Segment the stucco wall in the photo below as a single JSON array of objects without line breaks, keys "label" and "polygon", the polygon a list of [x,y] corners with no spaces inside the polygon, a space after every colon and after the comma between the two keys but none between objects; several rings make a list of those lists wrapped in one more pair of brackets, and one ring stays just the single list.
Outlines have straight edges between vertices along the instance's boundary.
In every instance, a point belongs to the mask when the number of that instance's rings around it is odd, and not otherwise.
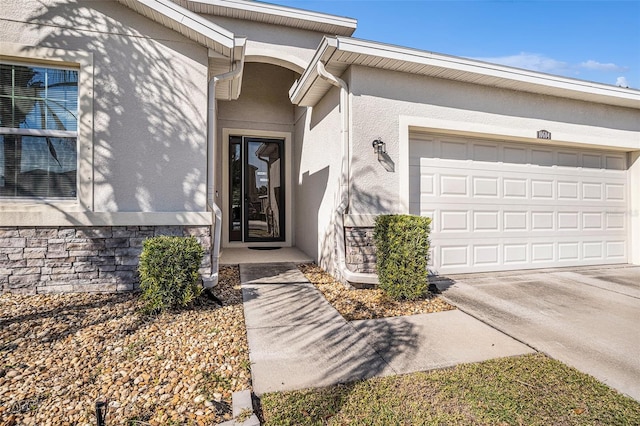
[{"label": "stucco wall", "polygon": [[295,132],[295,181],[296,207],[295,212],[296,246],[312,257],[327,270],[332,271],[335,246],[333,225],[334,212],[340,202],[339,195],[342,151],[341,118],[339,104],[339,89],[333,88],[315,107],[307,109],[296,121]]},{"label": "stucco wall", "polygon": [[[352,184],[350,214],[373,214],[383,212],[397,212],[401,210],[399,203],[400,163],[399,144],[402,131],[400,124],[401,118],[404,122],[463,123],[471,131],[477,128],[490,129],[492,133],[514,136],[530,135],[535,144],[535,131],[542,129],[551,131],[555,140],[598,147],[611,146],[640,150],[640,111],[531,94],[357,66],[351,68],[352,118]],[[386,144],[388,159],[380,163],[371,146],[371,141],[380,136]],[[548,145],[550,141],[537,141]]]},{"label": "stucco wall", "polygon": [[292,64],[296,67],[295,71],[302,72],[312,58],[323,36],[321,33],[300,29],[286,27],[257,22],[239,20],[231,18],[208,15],[201,15],[213,22],[239,35],[247,37],[246,56],[249,61],[265,61],[269,63],[283,65],[280,61],[288,62],[288,67],[292,68]]},{"label": "stucco wall", "polygon": [[26,53],[32,45],[91,53],[93,57],[93,147],[94,211],[102,212],[173,212],[206,210],[206,160],[207,50],[173,31],[150,21],[132,10],[112,1],[4,0],[2,4],[2,16],[0,20],[0,41],[23,44]]},{"label": "stucco wall", "polygon": [[245,68],[243,74],[242,89],[239,99],[232,101],[218,101],[218,127],[220,132],[223,127],[241,128],[276,131],[293,131],[294,107],[288,97],[288,91],[297,77],[297,74],[290,70],[274,65],[250,62],[245,64]]}]

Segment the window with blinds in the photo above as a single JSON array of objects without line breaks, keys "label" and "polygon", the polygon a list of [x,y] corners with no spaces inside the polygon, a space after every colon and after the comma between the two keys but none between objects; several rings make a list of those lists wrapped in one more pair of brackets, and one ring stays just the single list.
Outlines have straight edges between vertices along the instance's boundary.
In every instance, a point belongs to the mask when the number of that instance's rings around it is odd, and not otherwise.
[{"label": "window with blinds", "polygon": [[0,63],[0,198],[41,198],[74,199],[77,195],[77,182],[78,154],[77,141],[78,119],[78,69],[15,63]]}]

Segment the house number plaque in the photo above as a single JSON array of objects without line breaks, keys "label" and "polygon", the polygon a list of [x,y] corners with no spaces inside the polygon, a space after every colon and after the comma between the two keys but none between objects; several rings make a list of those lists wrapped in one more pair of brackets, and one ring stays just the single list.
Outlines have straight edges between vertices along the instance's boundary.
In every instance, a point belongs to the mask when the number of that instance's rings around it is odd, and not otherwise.
[{"label": "house number plaque", "polygon": [[546,130],[539,130],[537,133],[537,138],[540,139],[550,140],[551,138],[551,132],[550,132]]}]

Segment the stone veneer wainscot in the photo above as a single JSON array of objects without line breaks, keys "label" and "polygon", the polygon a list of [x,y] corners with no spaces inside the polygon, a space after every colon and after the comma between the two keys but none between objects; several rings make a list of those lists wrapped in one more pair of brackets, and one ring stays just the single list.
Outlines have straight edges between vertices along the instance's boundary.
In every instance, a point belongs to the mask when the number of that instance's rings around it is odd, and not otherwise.
[{"label": "stone veneer wainscot", "polygon": [[374,239],[374,227],[345,227],[346,261],[347,266],[351,271],[365,273],[376,273],[376,251]]},{"label": "stone veneer wainscot", "polygon": [[136,290],[140,284],[137,269],[144,239],[158,235],[193,236],[202,244],[205,254],[200,270],[202,276],[210,272],[210,256],[211,240],[210,227],[206,226],[114,226],[92,227],[0,227],[0,284],[3,293],[7,292],[29,294],[75,292],[111,292]]}]

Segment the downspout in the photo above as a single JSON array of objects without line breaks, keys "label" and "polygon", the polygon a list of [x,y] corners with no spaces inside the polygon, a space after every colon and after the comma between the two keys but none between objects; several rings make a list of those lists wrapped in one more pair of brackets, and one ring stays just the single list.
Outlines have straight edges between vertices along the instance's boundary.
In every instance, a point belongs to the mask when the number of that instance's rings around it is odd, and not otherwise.
[{"label": "downspout", "polygon": [[211,231],[213,240],[213,244],[211,252],[211,276],[203,278],[203,285],[205,289],[211,288],[217,285],[219,276],[219,261],[222,230],[222,212],[215,200],[216,189],[214,168],[216,163],[216,152],[215,141],[217,137],[216,104],[215,91],[216,93],[216,87],[219,82],[236,78],[242,72],[244,65],[244,57],[243,59],[233,63],[232,71],[214,76],[208,81],[208,118],[207,141],[207,180],[208,184],[207,199],[207,206],[212,215],[212,219],[213,223]]},{"label": "downspout", "polygon": [[372,284],[378,284],[378,278],[376,274],[354,272],[349,270],[346,264],[346,254],[344,228],[344,216],[349,209],[350,191],[350,143],[351,143],[349,130],[350,114],[349,89],[345,81],[329,73],[325,68],[323,62],[317,61],[317,71],[319,76],[340,89],[341,132],[343,149],[341,171],[341,180],[340,197],[341,201],[335,211],[334,226],[336,241],[336,245],[337,267],[343,280],[349,283]]}]

